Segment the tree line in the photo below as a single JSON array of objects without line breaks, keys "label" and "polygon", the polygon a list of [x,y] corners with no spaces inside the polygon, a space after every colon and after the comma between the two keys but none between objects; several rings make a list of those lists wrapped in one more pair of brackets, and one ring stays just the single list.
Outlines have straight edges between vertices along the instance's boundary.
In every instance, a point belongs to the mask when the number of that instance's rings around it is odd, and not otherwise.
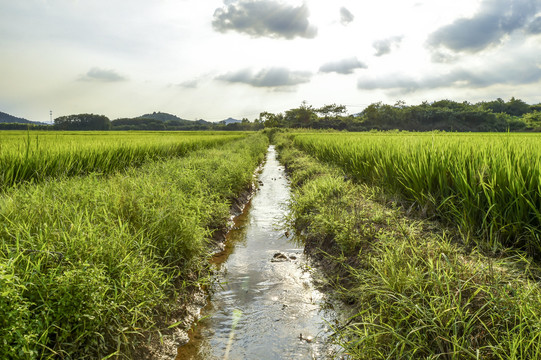
[{"label": "tree line", "polygon": [[297,108],[276,114],[265,112],[261,112],[259,120],[267,127],[329,129],[356,131],[386,130],[429,131],[435,130],[448,131],[499,132],[504,131],[541,131],[541,104],[530,105],[519,99],[512,98],[506,102],[501,99],[473,104],[468,102],[458,102],[450,100],[442,100],[431,103],[425,102],[418,105],[408,106],[402,101],[398,101],[393,105],[384,104],[380,102],[374,103],[366,107],[362,112],[352,115],[346,115],[346,106],[333,104],[315,108],[304,102]]},{"label": "tree line", "polygon": [[402,100],[390,105],[379,102],[371,104],[358,114],[347,114],[346,106],[333,104],[315,108],[304,101],[299,107],[280,113],[261,112],[259,117],[251,121],[245,118],[241,122],[228,124],[210,122],[203,120],[192,121],[181,119],[169,114],[157,113],[144,115],[140,117],[111,120],[104,115],[88,114],[69,115],[56,118],[53,126],[45,125],[33,125],[8,123],[0,125],[0,129],[80,130],[138,130],[167,131],[180,130],[188,131],[211,130],[254,131],[266,128],[296,128],[329,129],[355,131],[389,130],[426,131],[436,130],[447,131],[500,132],[505,131],[541,131],[541,104],[531,105],[513,97],[507,102],[499,98],[493,101],[474,103],[443,100],[430,103],[426,102],[408,107]]}]

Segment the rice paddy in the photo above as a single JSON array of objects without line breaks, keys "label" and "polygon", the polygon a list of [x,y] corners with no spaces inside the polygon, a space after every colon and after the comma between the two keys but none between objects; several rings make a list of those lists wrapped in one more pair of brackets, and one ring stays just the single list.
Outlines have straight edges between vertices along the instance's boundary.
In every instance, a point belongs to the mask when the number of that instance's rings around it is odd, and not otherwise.
[{"label": "rice paddy", "polygon": [[107,174],[130,167],[138,166],[145,162],[175,156],[181,156],[191,151],[214,146],[242,138],[242,133],[210,132],[206,133],[196,132],[113,132],[109,131],[69,132],[13,131],[1,131],[0,136],[0,191],[21,183],[35,182],[58,177],[83,175],[91,173]]},{"label": "rice paddy", "polygon": [[[540,280],[541,232],[541,136],[534,134],[407,133],[269,132],[265,133],[276,143],[290,175],[293,194],[287,224],[305,241],[307,252],[331,265],[330,284],[338,298],[351,306],[352,312],[346,322],[335,326],[336,341],[342,345],[346,359],[422,358],[441,359],[525,359],[541,357],[541,293]],[[269,141],[265,134],[180,132],[16,132],[0,132],[0,314],[0,357],[14,359],[69,358],[133,358],[136,347],[145,342],[148,331],[156,330],[156,315],[167,317],[173,303],[185,296],[188,288],[204,282],[209,240],[214,232],[227,226],[231,201],[253,182],[253,173],[262,160]]]},{"label": "rice paddy", "polygon": [[389,133],[325,134],[293,134],[295,145],[320,160],[337,165],[358,181],[382,187],[389,193],[396,194],[430,216],[435,215],[450,223],[457,224],[466,238],[495,250],[505,247],[525,248],[536,257],[541,254],[541,136],[534,134],[409,133]]},{"label": "rice paddy", "polygon": [[[54,146],[48,153],[27,150],[27,144],[9,152],[23,166],[28,166],[24,159],[48,160],[52,165],[40,169],[58,169],[48,173],[47,178],[35,177],[24,185],[5,188],[0,197],[0,352],[2,359],[58,359],[134,358],[133,350],[147,341],[145,334],[158,331],[156,316],[167,319],[170,310],[187,301],[188,288],[204,282],[209,240],[214,231],[226,228],[230,216],[229,208],[234,198],[252,183],[254,170],[262,160],[267,147],[267,138],[260,134],[128,134],[120,144],[118,135],[102,139],[95,134],[80,133],[63,135],[50,134],[38,147]],[[62,166],[77,167],[81,161],[85,170],[68,177]],[[9,143],[3,138],[4,150]],[[11,159],[2,152],[3,159]],[[43,177],[42,170],[35,170]]]},{"label": "rice paddy", "polygon": [[[339,301],[346,304],[343,321],[333,327],[335,339],[343,348],[342,359],[532,359],[541,357],[541,271],[535,239],[539,237],[538,210],[533,205],[539,198],[538,137],[529,135],[420,134],[351,134],[303,133],[280,135],[278,141],[282,160],[290,173],[293,189],[293,196],[288,224],[305,243],[305,249],[326,271],[328,284]],[[486,218],[471,216],[484,210]],[[419,211],[411,211],[412,203]],[[520,215],[510,213],[522,209]]]}]

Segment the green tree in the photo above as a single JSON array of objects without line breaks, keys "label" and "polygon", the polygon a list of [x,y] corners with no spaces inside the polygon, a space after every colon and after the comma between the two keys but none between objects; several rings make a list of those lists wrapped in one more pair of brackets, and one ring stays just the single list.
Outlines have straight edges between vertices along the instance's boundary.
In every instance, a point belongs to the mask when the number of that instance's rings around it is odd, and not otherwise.
[{"label": "green tree", "polygon": [[286,123],[289,127],[300,128],[306,128],[310,127],[318,118],[315,110],[311,105],[307,105],[306,101],[303,101],[299,108],[291,109],[286,111],[284,118]]},{"label": "green tree", "polygon": [[315,112],[321,115],[321,116],[325,118],[336,117],[344,115],[347,111],[345,105],[340,105],[332,104],[330,105],[325,105],[319,109],[315,109]]},{"label": "green tree", "polygon": [[506,104],[506,110],[505,112],[513,116],[521,116],[529,112],[530,112],[530,106],[522,100],[512,97]]},{"label": "green tree", "polygon": [[285,127],[284,118],[282,114],[281,113],[277,114],[269,113],[271,112],[264,112],[260,113],[259,120],[260,123],[264,124],[265,129],[266,128],[281,127]]},{"label": "green tree", "polygon": [[102,115],[88,114],[80,114],[76,115],[71,115],[59,117],[54,120],[55,128],[62,130],[109,130],[111,127],[111,121],[107,117]]}]

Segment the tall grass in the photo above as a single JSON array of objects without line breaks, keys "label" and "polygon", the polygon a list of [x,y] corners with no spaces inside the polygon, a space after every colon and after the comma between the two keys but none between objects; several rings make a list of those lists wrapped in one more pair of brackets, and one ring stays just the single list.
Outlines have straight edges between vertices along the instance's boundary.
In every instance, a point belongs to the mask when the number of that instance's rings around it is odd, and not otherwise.
[{"label": "tall grass", "polygon": [[140,334],[155,326],[154,317],[183,295],[186,285],[199,282],[207,253],[208,239],[215,229],[224,228],[228,220],[230,201],[252,182],[254,170],[263,159],[267,142],[263,135],[253,135],[215,148],[194,151],[183,157],[150,162],[107,177],[92,175],[44,182],[36,185],[8,189],[0,198],[0,324],[0,358],[14,359],[62,358],[71,359],[95,359],[107,356],[131,357],[130,350],[145,340]]},{"label": "tall grass", "polygon": [[41,181],[48,178],[83,175],[90,173],[108,174],[132,166],[138,166],[147,161],[173,156],[181,156],[191,151],[214,146],[238,139],[246,135],[236,133],[214,132],[210,133],[192,132],[65,132],[14,131],[0,131],[0,191],[20,183]]},{"label": "tall grass", "polygon": [[353,134],[294,134],[295,145],[323,161],[337,164],[359,181],[379,185],[389,192],[398,194],[429,214],[436,215],[458,225],[466,235],[482,239],[483,244],[497,250],[501,245],[528,249],[532,254],[541,255],[541,136],[534,134],[457,134],[433,133],[423,134],[403,133],[359,133]]},{"label": "tall grass", "polygon": [[372,200],[374,193],[371,186],[350,181],[338,167],[322,163],[284,142],[279,153],[289,173],[294,187],[288,223],[306,243],[305,251],[318,258],[336,295],[350,306],[339,309],[350,309],[350,315],[333,329],[337,341],[342,345],[346,359],[541,359],[541,288],[539,282],[540,268],[520,251],[507,252],[507,256],[491,257],[462,246],[450,232],[433,223],[409,219],[401,209],[390,207]]}]

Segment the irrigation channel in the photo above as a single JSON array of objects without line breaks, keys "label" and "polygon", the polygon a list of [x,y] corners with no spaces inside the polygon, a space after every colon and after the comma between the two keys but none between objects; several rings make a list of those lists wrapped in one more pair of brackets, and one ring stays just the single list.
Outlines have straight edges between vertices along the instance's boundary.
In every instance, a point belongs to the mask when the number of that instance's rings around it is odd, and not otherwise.
[{"label": "irrigation channel", "polygon": [[202,312],[203,318],[192,330],[189,343],[178,349],[177,360],[238,359],[328,359],[336,349],[326,340],[331,332],[330,325],[337,315],[330,309],[323,294],[315,288],[312,270],[303,255],[303,250],[286,237],[284,230],[278,228],[277,224],[287,211],[286,204],[290,197],[289,185],[282,166],[277,161],[275,148],[270,145],[264,167],[259,176],[260,187],[242,214],[235,219],[235,227],[227,235],[225,250],[214,257],[213,262],[216,267],[216,280],[209,292],[209,302]]}]

